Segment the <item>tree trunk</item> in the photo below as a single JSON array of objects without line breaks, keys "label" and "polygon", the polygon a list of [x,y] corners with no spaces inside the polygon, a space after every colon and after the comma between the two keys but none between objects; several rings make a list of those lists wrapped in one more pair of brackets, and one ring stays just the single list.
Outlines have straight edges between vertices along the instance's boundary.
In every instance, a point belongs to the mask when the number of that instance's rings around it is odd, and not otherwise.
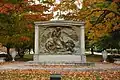
[{"label": "tree trunk", "polygon": [[91,50],[91,54],[94,55],[94,51],[92,46]]},{"label": "tree trunk", "polygon": [[10,55],[10,48],[7,47],[7,54]]},{"label": "tree trunk", "polygon": [[29,47],[29,55],[31,50]]},{"label": "tree trunk", "polygon": [[111,47],[110,53],[113,54],[112,49]]},{"label": "tree trunk", "polygon": [[7,55],[8,55],[6,59],[6,61],[11,61],[12,59],[11,55],[10,54],[10,49],[11,48],[7,47]]},{"label": "tree trunk", "polygon": [[117,49],[117,53],[119,54],[119,49]]},{"label": "tree trunk", "polygon": [[17,48],[18,54],[21,59],[20,54],[20,48]]},{"label": "tree trunk", "polygon": [[18,56],[19,54],[20,58],[23,58],[24,54],[24,50],[20,49],[18,49]]},{"label": "tree trunk", "polygon": [[22,53],[18,53],[18,55],[21,57],[19,58],[23,58],[24,54]]}]

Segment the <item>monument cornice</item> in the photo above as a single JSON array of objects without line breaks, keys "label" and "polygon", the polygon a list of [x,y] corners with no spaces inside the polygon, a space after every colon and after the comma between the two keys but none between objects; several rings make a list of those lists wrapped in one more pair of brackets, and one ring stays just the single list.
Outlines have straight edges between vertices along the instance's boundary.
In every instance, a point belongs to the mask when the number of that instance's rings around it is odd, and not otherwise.
[{"label": "monument cornice", "polygon": [[35,25],[48,26],[48,25],[51,26],[58,26],[56,25],[61,26],[81,26],[85,25],[85,22],[83,21],[75,21],[61,20],[57,20],[53,21],[42,21],[34,22]]}]

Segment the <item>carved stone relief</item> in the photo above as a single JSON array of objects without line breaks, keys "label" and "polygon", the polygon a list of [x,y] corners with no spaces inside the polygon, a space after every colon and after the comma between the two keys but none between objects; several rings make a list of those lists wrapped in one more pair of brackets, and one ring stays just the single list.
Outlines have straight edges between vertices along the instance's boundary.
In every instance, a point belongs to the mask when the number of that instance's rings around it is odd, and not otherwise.
[{"label": "carved stone relief", "polygon": [[79,34],[78,30],[79,32],[79,27],[73,26],[72,27],[68,26],[43,26],[45,27],[41,26],[41,28],[39,30],[39,49],[40,47],[39,53],[42,54],[52,54],[56,55],[58,54],[63,55],[61,54],[66,55],[70,55],[79,53],[79,49],[80,51],[79,46],[80,48],[79,41]]}]

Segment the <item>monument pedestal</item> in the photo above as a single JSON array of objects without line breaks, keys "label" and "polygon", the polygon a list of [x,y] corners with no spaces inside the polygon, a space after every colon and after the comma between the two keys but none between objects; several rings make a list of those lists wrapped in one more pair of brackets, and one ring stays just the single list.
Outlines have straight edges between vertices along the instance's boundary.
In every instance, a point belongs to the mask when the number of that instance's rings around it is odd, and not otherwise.
[{"label": "monument pedestal", "polygon": [[[86,63],[86,57],[83,55],[44,55],[34,54],[34,60],[35,62],[48,63]],[[83,60],[83,58],[84,58],[84,59]]]}]

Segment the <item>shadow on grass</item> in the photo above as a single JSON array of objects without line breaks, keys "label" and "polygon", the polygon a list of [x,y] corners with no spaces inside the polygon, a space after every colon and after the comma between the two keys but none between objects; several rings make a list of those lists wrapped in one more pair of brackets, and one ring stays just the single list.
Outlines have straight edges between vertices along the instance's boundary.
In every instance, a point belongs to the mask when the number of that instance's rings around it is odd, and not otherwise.
[{"label": "shadow on grass", "polygon": [[25,54],[23,58],[21,58],[18,56],[16,56],[15,60],[18,61],[33,61],[33,54]]},{"label": "shadow on grass", "polygon": [[87,62],[101,62],[102,60],[102,56],[100,55],[95,55],[87,54],[86,56]]}]

